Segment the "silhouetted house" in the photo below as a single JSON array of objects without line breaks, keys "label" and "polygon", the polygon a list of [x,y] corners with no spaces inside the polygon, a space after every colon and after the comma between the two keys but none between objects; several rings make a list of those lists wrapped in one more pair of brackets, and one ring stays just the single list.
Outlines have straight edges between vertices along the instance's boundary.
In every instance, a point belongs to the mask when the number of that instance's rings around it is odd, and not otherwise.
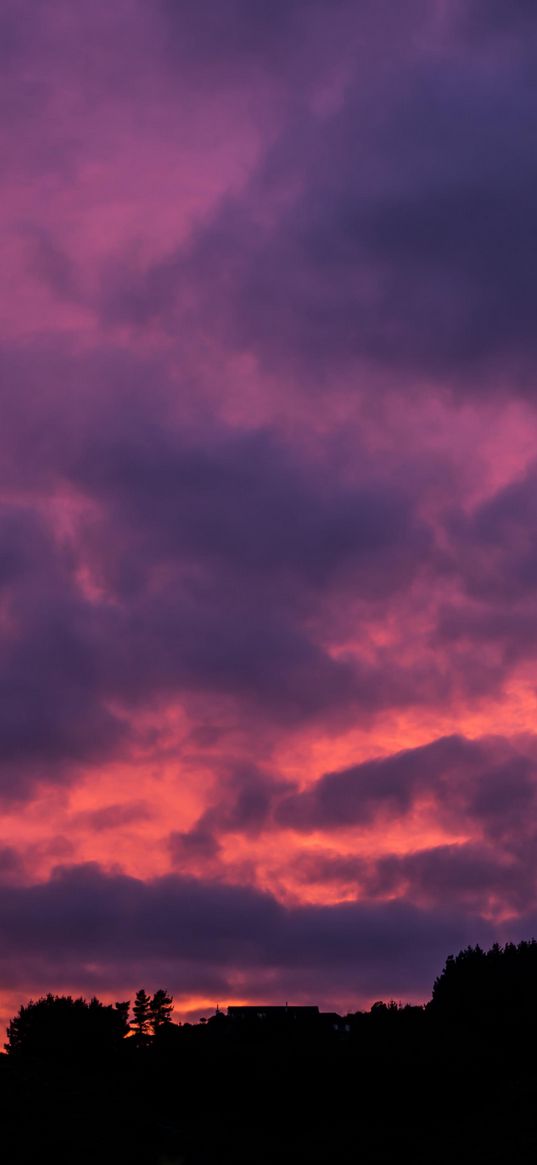
[{"label": "silhouetted house", "polygon": [[227,1008],[228,1018],[234,1021],[252,1023],[263,1022],[269,1025],[294,1024],[304,1025],[317,1022],[320,1014],[318,1006],[291,1006],[285,1005],[281,1006],[265,1005],[232,1005]]},{"label": "silhouetted house", "polygon": [[347,1017],[341,1017],[338,1013],[322,1012],[319,1016],[320,1021],[324,1029],[335,1032],[339,1034],[345,1034],[350,1032],[351,1026]]}]

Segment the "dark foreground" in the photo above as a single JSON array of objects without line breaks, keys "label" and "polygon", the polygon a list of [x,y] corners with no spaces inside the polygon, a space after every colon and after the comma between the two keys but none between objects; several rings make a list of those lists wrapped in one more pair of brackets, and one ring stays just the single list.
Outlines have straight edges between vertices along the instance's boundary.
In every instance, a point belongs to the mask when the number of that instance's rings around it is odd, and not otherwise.
[{"label": "dark foreground", "polygon": [[371,1011],[348,1017],[336,1028],[330,1019],[230,1020],[222,1016],[194,1027],[164,1024],[154,1037],[121,1039],[105,1055],[97,1047],[20,1048],[0,1060],[2,1159],[6,1164],[50,1160],[71,1165],[102,1162],[199,1165],[277,1165],[289,1162],[371,1164],[409,1160],[413,1162],[531,1162],[537,1158],[537,952],[533,943],[512,950],[510,967],[506,952],[465,952],[445,968],[427,1008],[375,1005]]}]

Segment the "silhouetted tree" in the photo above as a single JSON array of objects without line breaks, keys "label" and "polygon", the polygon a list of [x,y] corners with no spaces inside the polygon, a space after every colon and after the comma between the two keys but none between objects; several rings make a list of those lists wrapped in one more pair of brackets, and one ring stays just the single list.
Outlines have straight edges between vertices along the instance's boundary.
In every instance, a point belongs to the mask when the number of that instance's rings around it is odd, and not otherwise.
[{"label": "silhouetted tree", "polygon": [[496,1030],[511,1031],[537,1025],[537,942],[533,940],[516,944],[508,943],[502,948],[497,942],[486,952],[478,946],[469,946],[455,956],[449,955],[442,972],[434,984],[429,1010],[439,1017],[465,1025],[469,1028],[489,1028],[493,1025]]},{"label": "silhouetted tree", "polygon": [[150,1015],[153,1032],[155,1036],[167,1025],[171,1024],[171,1017],[173,1009],[173,997],[168,994],[164,989],[159,989],[154,993],[150,1006]]},{"label": "silhouetted tree", "polygon": [[131,1027],[138,1042],[142,1043],[146,1040],[150,1033],[151,1019],[151,999],[142,987],[136,994],[133,1010],[134,1018]]},{"label": "silhouetted tree", "polygon": [[78,1059],[104,1055],[118,1045],[126,1033],[124,1015],[121,1011],[94,998],[88,1002],[80,997],[62,996],[50,994],[20,1007],[19,1011],[8,1025],[5,1047],[9,1054],[27,1058],[62,1059]]},{"label": "silhouetted tree", "polygon": [[118,1026],[120,1027],[123,1037],[125,1037],[130,1033],[131,1025],[129,1020],[130,1006],[130,1000],[116,1002],[114,1006],[118,1016]]},{"label": "silhouetted tree", "polygon": [[[256,1165],[296,1165],[296,1161],[342,1165],[357,1160],[357,1131],[360,1162],[430,1161],[432,1145],[435,1165],[505,1162],[522,1165],[537,1158],[537,1123],[535,1115],[535,1042],[537,1035],[537,942],[469,948],[447,959],[427,1007],[378,1000],[369,1010],[343,1016],[328,1013],[309,1022],[241,1024],[220,1013],[196,1024],[170,1022],[172,998],[163,988],[148,996],[143,988],[137,993],[131,1025],[128,1000],[107,1007],[96,1000],[49,995],[23,1006],[8,1026],[7,1056],[0,1056],[0,1119],[2,1123],[2,1160],[15,1165],[52,1159],[56,1165],[131,1162],[141,1165],[185,1161],[192,1165],[215,1161],[228,1165],[252,1160],[253,1145]],[[130,1029],[135,1038],[123,1042]]]}]

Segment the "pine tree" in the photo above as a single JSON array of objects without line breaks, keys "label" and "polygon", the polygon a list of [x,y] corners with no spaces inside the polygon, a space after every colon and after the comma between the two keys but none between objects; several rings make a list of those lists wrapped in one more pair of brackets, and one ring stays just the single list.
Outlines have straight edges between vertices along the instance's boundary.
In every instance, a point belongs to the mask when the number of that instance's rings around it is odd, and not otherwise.
[{"label": "pine tree", "polygon": [[131,1025],[129,1021],[130,1004],[130,1000],[126,1001],[117,1001],[114,1005],[117,1015],[118,1029],[121,1033],[122,1038],[125,1038],[129,1033],[131,1029]]},{"label": "pine tree", "polygon": [[142,987],[136,994],[135,1000],[133,1008],[134,1018],[132,1025],[133,1032],[140,1043],[145,1042],[148,1036],[152,1018],[151,1013],[151,1000]]},{"label": "pine tree", "polygon": [[171,1023],[171,1016],[173,1008],[173,997],[164,990],[160,989],[155,992],[151,1001],[150,1008],[151,1021],[153,1029],[153,1034],[157,1035],[162,1028]]}]

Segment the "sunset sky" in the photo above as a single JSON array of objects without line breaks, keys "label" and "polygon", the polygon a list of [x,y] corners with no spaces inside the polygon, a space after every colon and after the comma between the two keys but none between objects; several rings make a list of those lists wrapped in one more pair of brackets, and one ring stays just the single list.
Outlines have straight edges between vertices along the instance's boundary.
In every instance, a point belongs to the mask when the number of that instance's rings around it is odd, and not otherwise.
[{"label": "sunset sky", "polygon": [[141,985],[173,991],[179,1018],[240,1001],[314,1003],[344,1011],[383,998],[424,1001],[448,954],[468,944],[537,936],[537,6],[530,0],[10,0],[0,8],[0,155],[2,160],[0,418],[0,1024],[24,1001],[48,990],[126,999]]}]

